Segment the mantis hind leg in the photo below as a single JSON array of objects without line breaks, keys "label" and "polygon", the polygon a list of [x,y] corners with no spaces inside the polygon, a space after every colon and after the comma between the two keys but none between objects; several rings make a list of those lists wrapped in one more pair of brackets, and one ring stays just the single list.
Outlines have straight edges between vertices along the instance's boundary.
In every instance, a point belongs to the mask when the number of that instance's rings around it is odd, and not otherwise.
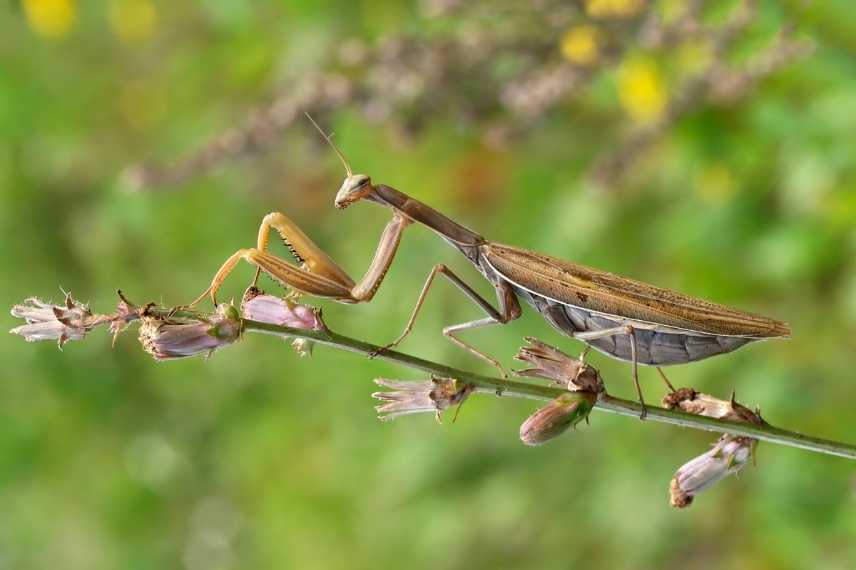
[{"label": "mantis hind leg", "polygon": [[497,297],[500,306],[499,311],[495,308],[446,266],[442,264],[436,264],[428,276],[409,319],[403,331],[399,337],[372,355],[376,356],[381,351],[396,347],[411,333],[418,315],[437,274],[445,277],[485,312],[488,316],[484,318],[448,326],[443,329],[443,335],[460,347],[466,350],[475,356],[488,362],[499,370],[504,377],[508,375],[498,361],[458,338],[455,333],[466,330],[507,323],[519,317],[521,313],[520,305],[510,285],[503,281],[495,285]]},{"label": "mantis hind leg", "polygon": [[666,385],[670,392],[674,393],[676,390],[672,384],[666,376],[661,367],[657,366],[656,369],[662,379]]},{"label": "mantis hind leg", "polygon": [[597,331],[575,333],[572,337],[585,342],[617,335],[629,335],[631,354],[632,377],[642,411],[640,415],[640,419],[644,420],[647,415],[647,409],[641,389],[638,376],[638,362],[636,330],[632,325],[625,325]]}]

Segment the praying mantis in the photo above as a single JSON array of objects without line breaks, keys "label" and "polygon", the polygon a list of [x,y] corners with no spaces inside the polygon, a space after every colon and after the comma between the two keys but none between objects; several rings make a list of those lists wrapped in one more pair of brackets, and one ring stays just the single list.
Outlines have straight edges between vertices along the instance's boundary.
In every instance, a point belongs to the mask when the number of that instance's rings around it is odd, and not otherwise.
[{"label": "praying mantis", "polygon": [[[363,199],[391,209],[392,217],[382,233],[374,256],[364,276],[356,282],[283,213],[270,213],[262,220],[255,248],[240,249],[227,259],[214,276],[209,287],[189,306],[194,306],[209,295],[216,306],[216,291],[241,259],[257,267],[253,287],[262,271],[283,285],[305,294],[353,304],[370,302],[380,287],[394,259],[405,228],[414,223],[426,226],[465,256],[494,288],[499,306],[495,307],[441,262],[430,271],[408,321],[400,336],[381,350],[397,347],[411,332],[421,308],[438,274],[446,278],[485,313],[486,317],[444,327],[442,333],[455,344],[493,365],[505,376],[502,364],[456,336],[462,331],[508,323],[521,316],[521,298],[558,331],[616,359],[631,362],[633,382],[645,417],[645,405],[638,377],[638,364],[655,366],[667,382],[659,367],[696,361],[732,351],[754,341],[790,337],[790,329],[784,322],[721,305],[596,269],[520,248],[490,241],[416,199],[387,185],[372,183],[370,176],[354,173],[344,155],[318,125],[307,115],[341,160],[347,175],[335,197],[335,207],[341,210]],[[271,229],[279,233],[299,266],[268,252]]]}]

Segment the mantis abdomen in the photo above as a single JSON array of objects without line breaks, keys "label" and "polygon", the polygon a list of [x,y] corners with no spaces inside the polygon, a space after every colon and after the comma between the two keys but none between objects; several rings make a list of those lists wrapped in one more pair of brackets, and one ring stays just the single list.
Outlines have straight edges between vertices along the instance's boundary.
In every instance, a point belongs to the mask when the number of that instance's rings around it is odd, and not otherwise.
[{"label": "mantis abdomen", "polygon": [[[552,326],[565,335],[573,337],[577,333],[593,332],[612,329],[628,324],[634,325],[638,364],[664,366],[691,362],[730,352],[757,339],[734,336],[724,336],[673,329],[656,325],[647,331],[640,323],[608,315],[598,314],[586,309],[561,303],[536,295],[515,285],[515,293],[541,314]],[[595,349],[617,359],[633,362],[629,335],[613,335],[584,341]]]}]

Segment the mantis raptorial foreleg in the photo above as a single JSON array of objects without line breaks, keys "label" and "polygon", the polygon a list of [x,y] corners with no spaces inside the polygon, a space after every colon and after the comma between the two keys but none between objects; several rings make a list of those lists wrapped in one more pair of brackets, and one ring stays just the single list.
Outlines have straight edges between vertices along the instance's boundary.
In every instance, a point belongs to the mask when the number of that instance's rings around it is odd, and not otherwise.
[{"label": "mantis raptorial foreleg", "polygon": [[[302,264],[303,268],[317,275],[323,275],[350,288],[354,285],[352,279],[291,220],[282,213],[274,212],[265,216],[259,228],[256,250],[266,251],[268,247],[271,229],[277,231],[294,257]],[[254,287],[262,270],[259,266],[252,284]]]},{"label": "mantis raptorial foreleg", "polygon": [[498,361],[458,338],[455,333],[460,331],[507,323],[519,317],[521,313],[521,309],[510,285],[502,280],[496,287],[497,298],[500,306],[499,310],[495,309],[492,305],[443,264],[436,264],[430,273],[424,285],[409,319],[401,335],[394,341],[385,346],[382,350],[389,349],[397,346],[411,333],[416,319],[437,274],[443,275],[486,313],[488,317],[445,327],[442,332],[452,342],[476,356],[490,363],[506,377],[507,373]]},{"label": "mantis raptorial foreleg", "polygon": [[[371,300],[382,282],[396,253],[404,228],[411,223],[410,219],[397,213],[387,225],[380,239],[374,258],[362,279],[357,283],[290,220],[283,213],[272,213],[264,218],[259,230],[257,248],[241,249],[227,259],[215,275],[208,289],[191,303],[191,307],[202,301],[208,295],[216,305],[216,293],[228,275],[242,258],[257,267],[255,282],[260,272],[264,272],[284,285],[310,295],[335,299],[347,303],[367,302]],[[278,232],[302,267],[297,267],[281,258],[266,252],[271,228]]]}]

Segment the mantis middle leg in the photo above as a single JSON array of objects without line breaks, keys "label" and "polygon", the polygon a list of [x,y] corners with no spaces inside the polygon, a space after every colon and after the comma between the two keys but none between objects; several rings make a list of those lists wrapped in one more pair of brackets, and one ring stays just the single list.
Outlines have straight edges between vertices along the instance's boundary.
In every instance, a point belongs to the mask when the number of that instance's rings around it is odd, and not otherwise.
[{"label": "mantis middle leg", "polygon": [[443,264],[436,264],[428,276],[409,319],[401,335],[395,340],[384,347],[381,351],[398,346],[411,332],[417,317],[436,276],[440,274],[444,276],[487,314],[486,318],[479,319],[445,327],[442,332],[452,342],[476,356],[488,362],[498,369],[503,376],[508,375],[498,361],[458,338],[455,333],[466,330],[507,323],[519,317],[522,312],[518,300],[511,287],[507,282],[503,281],[495,285],[499,308],[495,309],[492,305]]}]

